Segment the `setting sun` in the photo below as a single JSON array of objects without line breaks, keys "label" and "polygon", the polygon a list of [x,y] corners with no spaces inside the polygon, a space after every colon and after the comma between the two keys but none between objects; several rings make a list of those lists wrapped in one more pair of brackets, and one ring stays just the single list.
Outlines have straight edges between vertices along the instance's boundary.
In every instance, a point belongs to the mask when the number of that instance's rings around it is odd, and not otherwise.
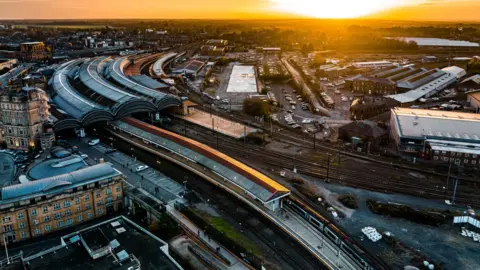
[{"label": "setting sun", "polygon": [[410,1],[406,0],[330,0],[272,0],[275,8],[280,11],[311,17],[324,18],[353,18],[370,14],[379,11],[405,4]]}]

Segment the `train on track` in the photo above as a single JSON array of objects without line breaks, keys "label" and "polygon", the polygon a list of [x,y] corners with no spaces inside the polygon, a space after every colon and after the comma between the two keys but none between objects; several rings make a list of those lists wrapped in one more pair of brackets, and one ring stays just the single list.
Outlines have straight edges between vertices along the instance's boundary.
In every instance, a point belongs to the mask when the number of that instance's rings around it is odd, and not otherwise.
[{"label": "train on track", "polygon": [[362,269],[369,270],[371,269],[381,269],[387,266],[382,263],[379,266],[377,260],[376,267],[374,268],[371,263],[366,260],[367,257],[371,257],[364,251],[347,235],[343,232],[334,224],[329,220],[319,215],[312,214],[308,206],[291,196],[283,205],[285,207],[305,219],[309,224],[320,232],[339,247],[339,251],[346,255]]}]

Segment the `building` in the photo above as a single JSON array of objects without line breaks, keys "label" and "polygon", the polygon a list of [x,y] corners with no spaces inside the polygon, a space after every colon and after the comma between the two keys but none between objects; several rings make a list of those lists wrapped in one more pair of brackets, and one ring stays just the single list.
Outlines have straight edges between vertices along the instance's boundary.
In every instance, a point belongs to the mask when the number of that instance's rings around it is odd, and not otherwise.
[{"label": "building", "polygon": [[475,108],[475,112],[480,112],[480,88],[479,90],[475,90],[473,91],[467,92],[467,100],[470,104],[471,107]]},{"label": "building", "polygon": [[6,61],[0,61],[0,71],[4,69],[9,69],[9,70],[13,68],[18,62],[18,60],[16,59],[10,59]]},{"label": "building", "polygon": [[217,57],[221,57],[225,55],[226,49],[225,47],[219,47],[211,45],[204,45],[202,46],[201,47],[201,55],[204,56]]},{"label": "building", "polygon": [[6,241],[10,243],[37,237],[75,225],[119,210],[123,208],[123,184],[124,176],[109,163],[102,163],[65,174],[5,187],[1,188],[0,201],[0,220],[2,220],[2,229],[4,237],[0,238],[0,242]]},{"label": "building", "polygon": [[171,72],[176,75],[184,75],[188,77],[196,77],[205,64],[206,63],[201,61],[195,60],[190,60],[183,63]]},{"label": "building", "polygon": [[48,59],[51,55],[47,48],[43,42],[28,42],[24,43],[20,43],[20,54],[24,61],[39,61]]},{"label": "building", "polygon": [[389,111],[393,108],[399,106],[400,102],[390,98],[383,97],[379,98],[375,97],[376,98],[361,97],[363,98],[358,98],[354,99],[350,107],[350,119],[355,120],[360,120],[369,119],[376,116]]},{"label": "building", "polygon": [[10,260],[8,269],[62,269],[66,270],[81,269],[102,269],[133,270],[159,268],[166,270],[179,270],[184,269],[170,256],[168,243],[164,241],[124,216],[119,216],[108,220],[94,223],[89,226],[59,237],[59,236],[49,240],[47,245],[42,241],[28,244],[32,252],[20,254],[10,251]]},{"label": "building", "polygon": [[38,88],[28,87],[24,87],[19,90],[13,90],[5,89],[0,92],[0,142],[6,142],[7,148],[27,150],[30,147],[38,147],[37,140],[44,130],[44,124],[48,121],[49,113],[48,97],[44,91]]},{"label": "building", "polygon": [[40,136],[40,146],[43,151],[47,150],[51,148],[54,146],[55,140],[55,135],[52,130],[48,132],[44,133]]},{"label": "building", "polygon": [[462,91],[467,91],[480,90],[480,74],[475,74],[477,75],[474,75],[465,79],[459,83],[457,88]]},{"label": "building", "polygon": [[207,45],[210,45],[220,47],[224,47],[228,46],[228,42],[227,40],[219,39],[211,39],[206,42]]},{"label": "building", "polygon": [[431,63],[438,62],[438,58],[435,56],[425,56],[422,58],[422,62],[425,63]]},{"label": "building", "polygon": [[458,80],[459,80],[463,77],[467,75],[467,72],[463,69],[459,67],[455,66],[450,66],[442,69],[442,71],[447,72],[449,72],[455,75],[457,79]]},{"label": "building", "polygon": [[421,98],[428,98],[433,96],[456,82],[459,76],[455,73],[438,70],[432,70],[428,72],[415,77],[406,81],[401,82],[402,85],[408,85],[408,87],[415,86],[417,87],[407,92],[399,94],[386,96],[396,100],[403,104],[411,104],[420,99]]},{"label": "building", "polygon": [[387,140],[388,138],[388,132],[378,126],[375,122],[367,120],[363,120],[359,121],[355,121],[345,125],[339,128],[339,137],[346,141],[350,140],[354,137],[360,139],[364,143],[369,142],[376,145]]},{"label": "building", "polygon": [[359,69],[364,68],[379,68],[390,67],[394,65],[392,62],[384,60],[380,61],[376,61],[362,62],[356,62],[352,64],[352,66]]},{"label": "building", "polygon": [[390,134],[391,138],[395,143],[399,153],[431,159],[437,162],[449,162],[452,157],[454,162],[464,166],[478,166],[480,151],[480,115],[471,113],[465,113],[449,111],[439,111],[419,109],[401,108],[396,108],[391,110]]}]

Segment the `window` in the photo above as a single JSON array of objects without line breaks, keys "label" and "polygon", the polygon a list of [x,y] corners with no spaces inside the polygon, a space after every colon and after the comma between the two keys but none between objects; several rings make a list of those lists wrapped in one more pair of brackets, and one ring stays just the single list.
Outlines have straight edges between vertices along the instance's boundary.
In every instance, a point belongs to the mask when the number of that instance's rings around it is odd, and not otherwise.
[{"label": "window", "polygon": [[77,222],[78,220],[79,222],[83,220],[83,216],[81,215],[80,214],[77,218]]},{"label": "window", "polygon": [[469,157],[471,155],[467,153],[466,152],[465,157]]},{"label": "window", "polygon": [[33,224],[36,225],[39,223],[37,219],[33,219]]},{"label": "window", "polygon": [[444,162],[445,161],[448,161],[450,159],[447,157],[443,157]]},{"label": "window", "polygon": [[5,225],[4,228],[4,232],[8,232],[12,231],[12,225]]},{"label": "window", "polygon": [[442,155],[443,153],[445,156],[446,152],[447,151],[442,151]]},{"label": "window", "polygon": [[41,234],[40,233],[40,229],[39,228],[35,228],[34,230],[34,234],[37,235]]},{"label": "window", "polygon": [[65,216],[67,216],[71,215],[71,209],[70,211],[69,209],[65,211]]},{"label": "window", "polygon": [[107,188],[106,191],[106,195],[108,195],[112,194],[112,189],[111,188]]},{"label": "window", "polygon": [[58,219],[62,217],[62,213],[60,211],[59,213],[55,213],[54,219]]},{"label": "window", "polygon": [[49,216],[45,216],[44,218],[44,222],[49,222],[50,221],[50,217]]},{"label": "window", "polygon": [[113,202],[113,198],[111,196],[106,198],[106,202],[107,204]]},{"label": "window", "polygon": [[50,225],[46,225],[45,227],[45,231],[48,232],[51,230],[51,226]]},{"label": "window", "polygon": [[438,156],[434,156],[434,160],[437,161],[438,160]]},{"label": "window", "polygon": [[102,209],[98,209],[98,213],[99,215],[103,214],[103,210]]},{"label": "window", "polygon": [[91,209],[91,207],[90,203],[86,203],[86,207],[87,211],[89,209]]},{"label": "window", "polygon": [[76,204],[80,204],[80,198],[78,197],[75,199],[76,203]]},{"label": "window", "polygon": [[438,152],[440,151],[436,150],[433,152],[437,155],[440,153]]},{"label": "window", "polygon": [[81,212],[81,206],[77,206],[76,208],[76,212]]},{"label": "window", "polygon": [[85,201],[89,201],[90,197],[89,199],[89,194],[88,194],[86,195],[85,196]]},{"label": "window", "polygon": [[120,192],[121,190],[121,186],[119,185],[117,186],[116,187],[116,192]]},{"label": "window", "polygon": [[464,159],[464,164],[468,164],[469,162],[469,160],[468,159]]},{"label": "window", "polygon": [[91,212],[87,213],[87,218],[90,219],[92,218],[92,214],[90,213]]},{"label": "window", "polygon": [[24,218],[24,214],[22,213],[18,213],[17,217],[18,217],[19,220],[22,220]]},{"label": "window", "polygon": [[27,235],[26,232],[22,231],[21,234],[21,238],[24,239],[28,236]]},{"label": "window", "polygon": [[64,201],[64,207],[70,207],[70,202],[71,201],[68,200]]},{"label": "window", "polygon": [[117,194],[117,200],[121,199],[121,194]]},{"label": "window", "polygon": [[10,222],[11,221],[11,217],[10,216],[6,216],[3,218],[3,222],[6,223]]},{"label": "window", "polygon": [[97,205],[97,206],[101,206],[103,204],[102,200],[98,200]]},{"label": "window", "polygon": [[56,225],[58,227],[56,228],[61,228],[63,225],[64,224],[63,221],[58,221]]},{"label": "window", "polygon": [[54,210],[56,210],[60,209],[60,203],[55,203],[54,206]]},{"label": "window", "polygon": [[73,219],[69,218],[71,219],[67,219],[66,222],[66,226],[72,225],[73,223]]},{"label": "window", "polygon": [[101,194],[98,190],[96,193],[96,198],[98,198],[102,195]]},{"label": "window", "polygon": [[34,208],[31,212],[32,216],[36,216],[37,214],[37,210],[35,209]]},{"label": "window", "polygon": [[19,224],[19,228],[22,229],[26,226],[25,225],[24,222],[20,222]]},{"label": "window", "polygon": [[43,211],[43,213],[48,213],[48,206],[44,206]]},{"label": "window", "polygon": [[472,160],[471,164],[472,163],[474,165],[478,162],[476,160]]},{"label": "window", "polygon": [[477,158],[477,156],[478,155],[474,154],[473,153],[472,158]]}]

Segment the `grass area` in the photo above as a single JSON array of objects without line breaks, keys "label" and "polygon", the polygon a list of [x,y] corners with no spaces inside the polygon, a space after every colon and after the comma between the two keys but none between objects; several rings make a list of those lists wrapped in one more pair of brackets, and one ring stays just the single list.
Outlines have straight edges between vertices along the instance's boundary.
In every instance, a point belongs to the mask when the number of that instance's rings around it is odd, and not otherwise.
[{"label": "grass area", "polygon": [[214,217],[205,212],[202,211],[195,208],[191,208],[192,212],[201,217],[205,220],[215,229],[222,233],[228,238],[239,245],[248,250],[255,256],[260,257],[261,255],[260,249],[255,245],[255,243],[248,238],[235,228],[229,223],[224,219],[220,217]]},{"label": "grass area", "polygon": [[357,209],[358,207],[357,201],[355,196],[350,194],[346,194],[348,195],[341,195],[338,199],[338,201],[342,203],[345,207],[352,209]]},{"label": "grass area", "polygon": [[245,248],[250,251],[256,256],[260,256],[260,250],[251,240],[246,237],[240,232],[237,230],[229,223],[225,220],[219,217],[211,217],[209,220],[211,225],[216,229],[225,234],[229,238]]},{"label": "grass area", "polygon": [[212,88],[209,88],[205,89],[205,92],[211,96],[215,96],[216,92],[216,90]]}]

